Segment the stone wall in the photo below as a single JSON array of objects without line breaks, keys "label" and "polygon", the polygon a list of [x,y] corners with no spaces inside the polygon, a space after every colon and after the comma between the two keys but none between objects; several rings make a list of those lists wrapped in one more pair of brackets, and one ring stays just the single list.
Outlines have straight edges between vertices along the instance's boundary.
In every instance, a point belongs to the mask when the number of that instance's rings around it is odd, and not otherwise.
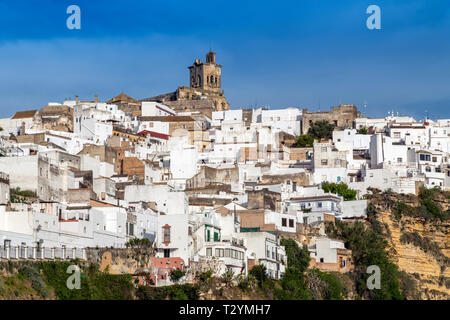
[{"label": "stone wall", "polygon": [[212,168],[207,166],[203,166],[198,174],[191,178],[187,180],[186,184],[187,188],[191,189],[196,188],[203,188],[212,185],[225,184],[229,185],[237,183],[239,180],[239,171],[238,167],[229,168],[221,169]]},{"label": "stone wall", "polygon": [[306,134],[311,124],[317,121],[324,120],[332,124],[336,127],[341,129],[354,127],[354,122],[356,118],[361,117],[361,113],[360,113],[355,105],[351,104],[342,104],[331,109],[333,110],[329,111],[309,112],[304,108],[302,115],[302,134]]}]

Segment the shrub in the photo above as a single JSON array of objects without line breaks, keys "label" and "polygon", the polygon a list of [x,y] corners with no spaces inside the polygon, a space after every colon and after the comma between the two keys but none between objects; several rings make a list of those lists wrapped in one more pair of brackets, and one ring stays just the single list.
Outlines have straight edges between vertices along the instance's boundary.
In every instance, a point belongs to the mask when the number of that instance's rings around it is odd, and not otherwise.
[{"label": "shrub", "polygon": [[323,182],[322,185],[322,189],[326,192],[337,194],[343,197],[345,201],[356,200],[356,190],[350,189],[347,184],[340,182],[342,183],[335,183]]},{"label": "shrub", "polygon": [[177,281],[184,276],[186,272],[178,269],[173,269],[171,272],[170,276],[171,280],[176,282]]},{"label": "shrub", "polygon": [[[315,268],[308,273],[308,280],[310,283],[310,290],[316,290],[315,296],[325,300],[340,300],[344,299],[346,295],[344,286],[339,279],[335,274],[321,271]],[[315,282],[313,286],[311,282]]]},{"label": "shrub", "polygon": [[361,128],[357,130],[357,134],[364,134],[364,135],[368,134],[368,128],[364,126],[362,127]]},{"label": "shrub", "polygon": [[285,273],[283,277],[280,281],[280,284],[283,290],[276,290],[276,295],[278,299],[285,300],[309,300],[310,296],[305,280],[304,274],[299,269],[295,268],[287,268]]},{"label": "shrub", "polygon": [[249,274],[255,278],[259,286],[261,289],[268,280],[266,267],[264,265],[260,264],[255,266],[250,270]]},{"label": "shrub", "polygon": [[300,135],[297,139],[293,146],[293,147],[300,148],[308,147],[312,147],[314,143],[314,137],[313,137],[310,135]]},{"label": "shrub", "polygon": [[287,258],[287,263],[290,268],[297,268],[300,272],[304,272],[308,268],[310,261],[310,255],[306,245],[303,245],[301,249],[295,240],[285,238],[281,240],[281,245],[285,247],[286,254]]},{"label": "shrub", "polygon": [[[353,224],[346,223],[341,221],[337,221],[327,225],[327,233],[329,236],[344,240],[346,247],[352,250],[353,259],[355,266],[355,278],[357,285],[358,294],[369,299],[375,299],[392,300],[403,299],[399,286],[399,280],[398,267],[390,260],[387,250],[386,252],[387,243],[380,234],[367,227],[362,223],[358,221]],[[366,283],[367,279],[370,275],[366,273],[367,267],[371,265],[377,265],[380,269],[382,275],[381,280],[381,289],[368,290]]]},{"label": "shrub", "polygon": [[32,285],[32,288],[38,292],[44,299],[48,297],[48,292],[42,279],[41,279],[39,271],[35,268],[30,265],[26,264],[19,268],[18,272],[30,280]]},{"label": "shrub", "polygon": [[233,282],[234,276],[234,272],[231,270],[226,270],[228,271],[224,273],[221,278],[221,281],[227,285],[227,286],[231,286]]},{"label": "shrub", "polygon": [[199,289],[197,285],[187,284],[180,285],[178,284],[174,284],[176,285],[161,287],[139,286],[136,292],[136,297],[141,300],[198,300],[199,296]]},{"label": "shrub", "polygon": [[334,128],[334,125],[331,124],[325,120],[321,120],[313,123],[310,127],[308,131],[308,135],[318,139],[326,138],[327,139],[331,139]]}]

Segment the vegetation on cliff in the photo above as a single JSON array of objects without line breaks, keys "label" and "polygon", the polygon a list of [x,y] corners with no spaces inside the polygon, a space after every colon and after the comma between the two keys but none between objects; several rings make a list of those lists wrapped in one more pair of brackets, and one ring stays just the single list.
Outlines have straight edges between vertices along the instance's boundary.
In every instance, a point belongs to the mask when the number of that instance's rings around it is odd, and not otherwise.
[{"label": "vegetation on cliff", "polygon": [[[327,224],[327,228],[326,233],[331,237],[340,239],[344,241],[346,247],[352,250],[352,256],[355,267],[353,275],[355,281],[357,285],[357,291],[360,296],[366,299],[373,299],[394,300],[403,299],[400,289],[400,284],[397,266],[390,260],[389,255],[386,249],[388,243],[381,235],[361,222],[349,223],[338,221]],[[381,273],[381,289],[370,289],[367,288],[367,279],[371,275],[367,273],[367,268],[372,265],[379,266]]]}]

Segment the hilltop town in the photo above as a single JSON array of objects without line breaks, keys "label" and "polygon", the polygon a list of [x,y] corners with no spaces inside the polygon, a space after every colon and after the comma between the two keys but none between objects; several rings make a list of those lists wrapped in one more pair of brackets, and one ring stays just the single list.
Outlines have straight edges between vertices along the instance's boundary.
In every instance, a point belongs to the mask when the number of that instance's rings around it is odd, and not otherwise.
[{"label": "hilltop town", "polygon": [[[211,270],[217,278],[231,272],[245,277],[255,266],[263,266],[269,279],[282,279],[289,267],[287,248],[282,239],[291,239],[301,248],[308,248],[309,267],[328,272],[347,274],[355,270],[354,252],[336,230],[330,231],[329,225],[341,222],[369,222],[375,208],[380,211],[385,208],[379,194],[396,194],[400,197],[424,195],[428,189],[446,194],[450,189],[450,119],[421,119],[391,114],[383,118],[365,118],[354,104],[343,104],[318,112],[293,107],[278,109],[231,109],[222,87],[221,65],[216,64],[216,53],[207,52],[205,63],[197,58],[189,69],[189,86],[180,86],[172,92],[152,97],[134,98],[122,93],[106,101],[80,99],[52,102],[40,109],[17,111],[11,117],[0,119],[0,260],[71,260],[100,261],[101,267],[115,274],[148,272],[151,286],[164,286],[179,282],[193,282],[197,273]],[[122,252],[137,243],[136,239],[147,239],[153,253],[144,266],[131,264]],[[439,212],[448,212],[448,194]],[[174,270],[181,270],[181,280],[170,277]],[[445,266],[437,275],[449,279]],[[441,241],[443,246],[449,245],[446,232]],[[392,222],[381,215],[379,219],[387,224]],[[138,281],[144,284],[146,277],[138,277]]]}]

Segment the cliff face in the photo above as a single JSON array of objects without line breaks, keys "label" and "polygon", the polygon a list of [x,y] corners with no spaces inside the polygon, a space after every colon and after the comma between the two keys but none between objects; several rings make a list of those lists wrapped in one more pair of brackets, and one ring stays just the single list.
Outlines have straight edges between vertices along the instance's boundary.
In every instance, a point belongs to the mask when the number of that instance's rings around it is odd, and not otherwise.
[{"label": "cliff face", "polygon": [[[449,229],[450,224],[448,218],[440,219],[426,219],[416,212],[424,212],[422,198],[395,194],[387,195],[377,194],[370,197],[369,202],[375,209],[375,219],[381,223],[383,234],[389,244],[389,252],[393,260],[401,270],[412,276],[416,281],[418,291],[420,299],[450,299],[450,270],[449,265],[450,251],[449,244],[450,240]],[[443,213],[449,209],[449,195],[445,193],[439,193],[434,197],[434,201]],[[399,215],[397,207],[399,202],[406,204],[403,208],[403,212]]]}]

